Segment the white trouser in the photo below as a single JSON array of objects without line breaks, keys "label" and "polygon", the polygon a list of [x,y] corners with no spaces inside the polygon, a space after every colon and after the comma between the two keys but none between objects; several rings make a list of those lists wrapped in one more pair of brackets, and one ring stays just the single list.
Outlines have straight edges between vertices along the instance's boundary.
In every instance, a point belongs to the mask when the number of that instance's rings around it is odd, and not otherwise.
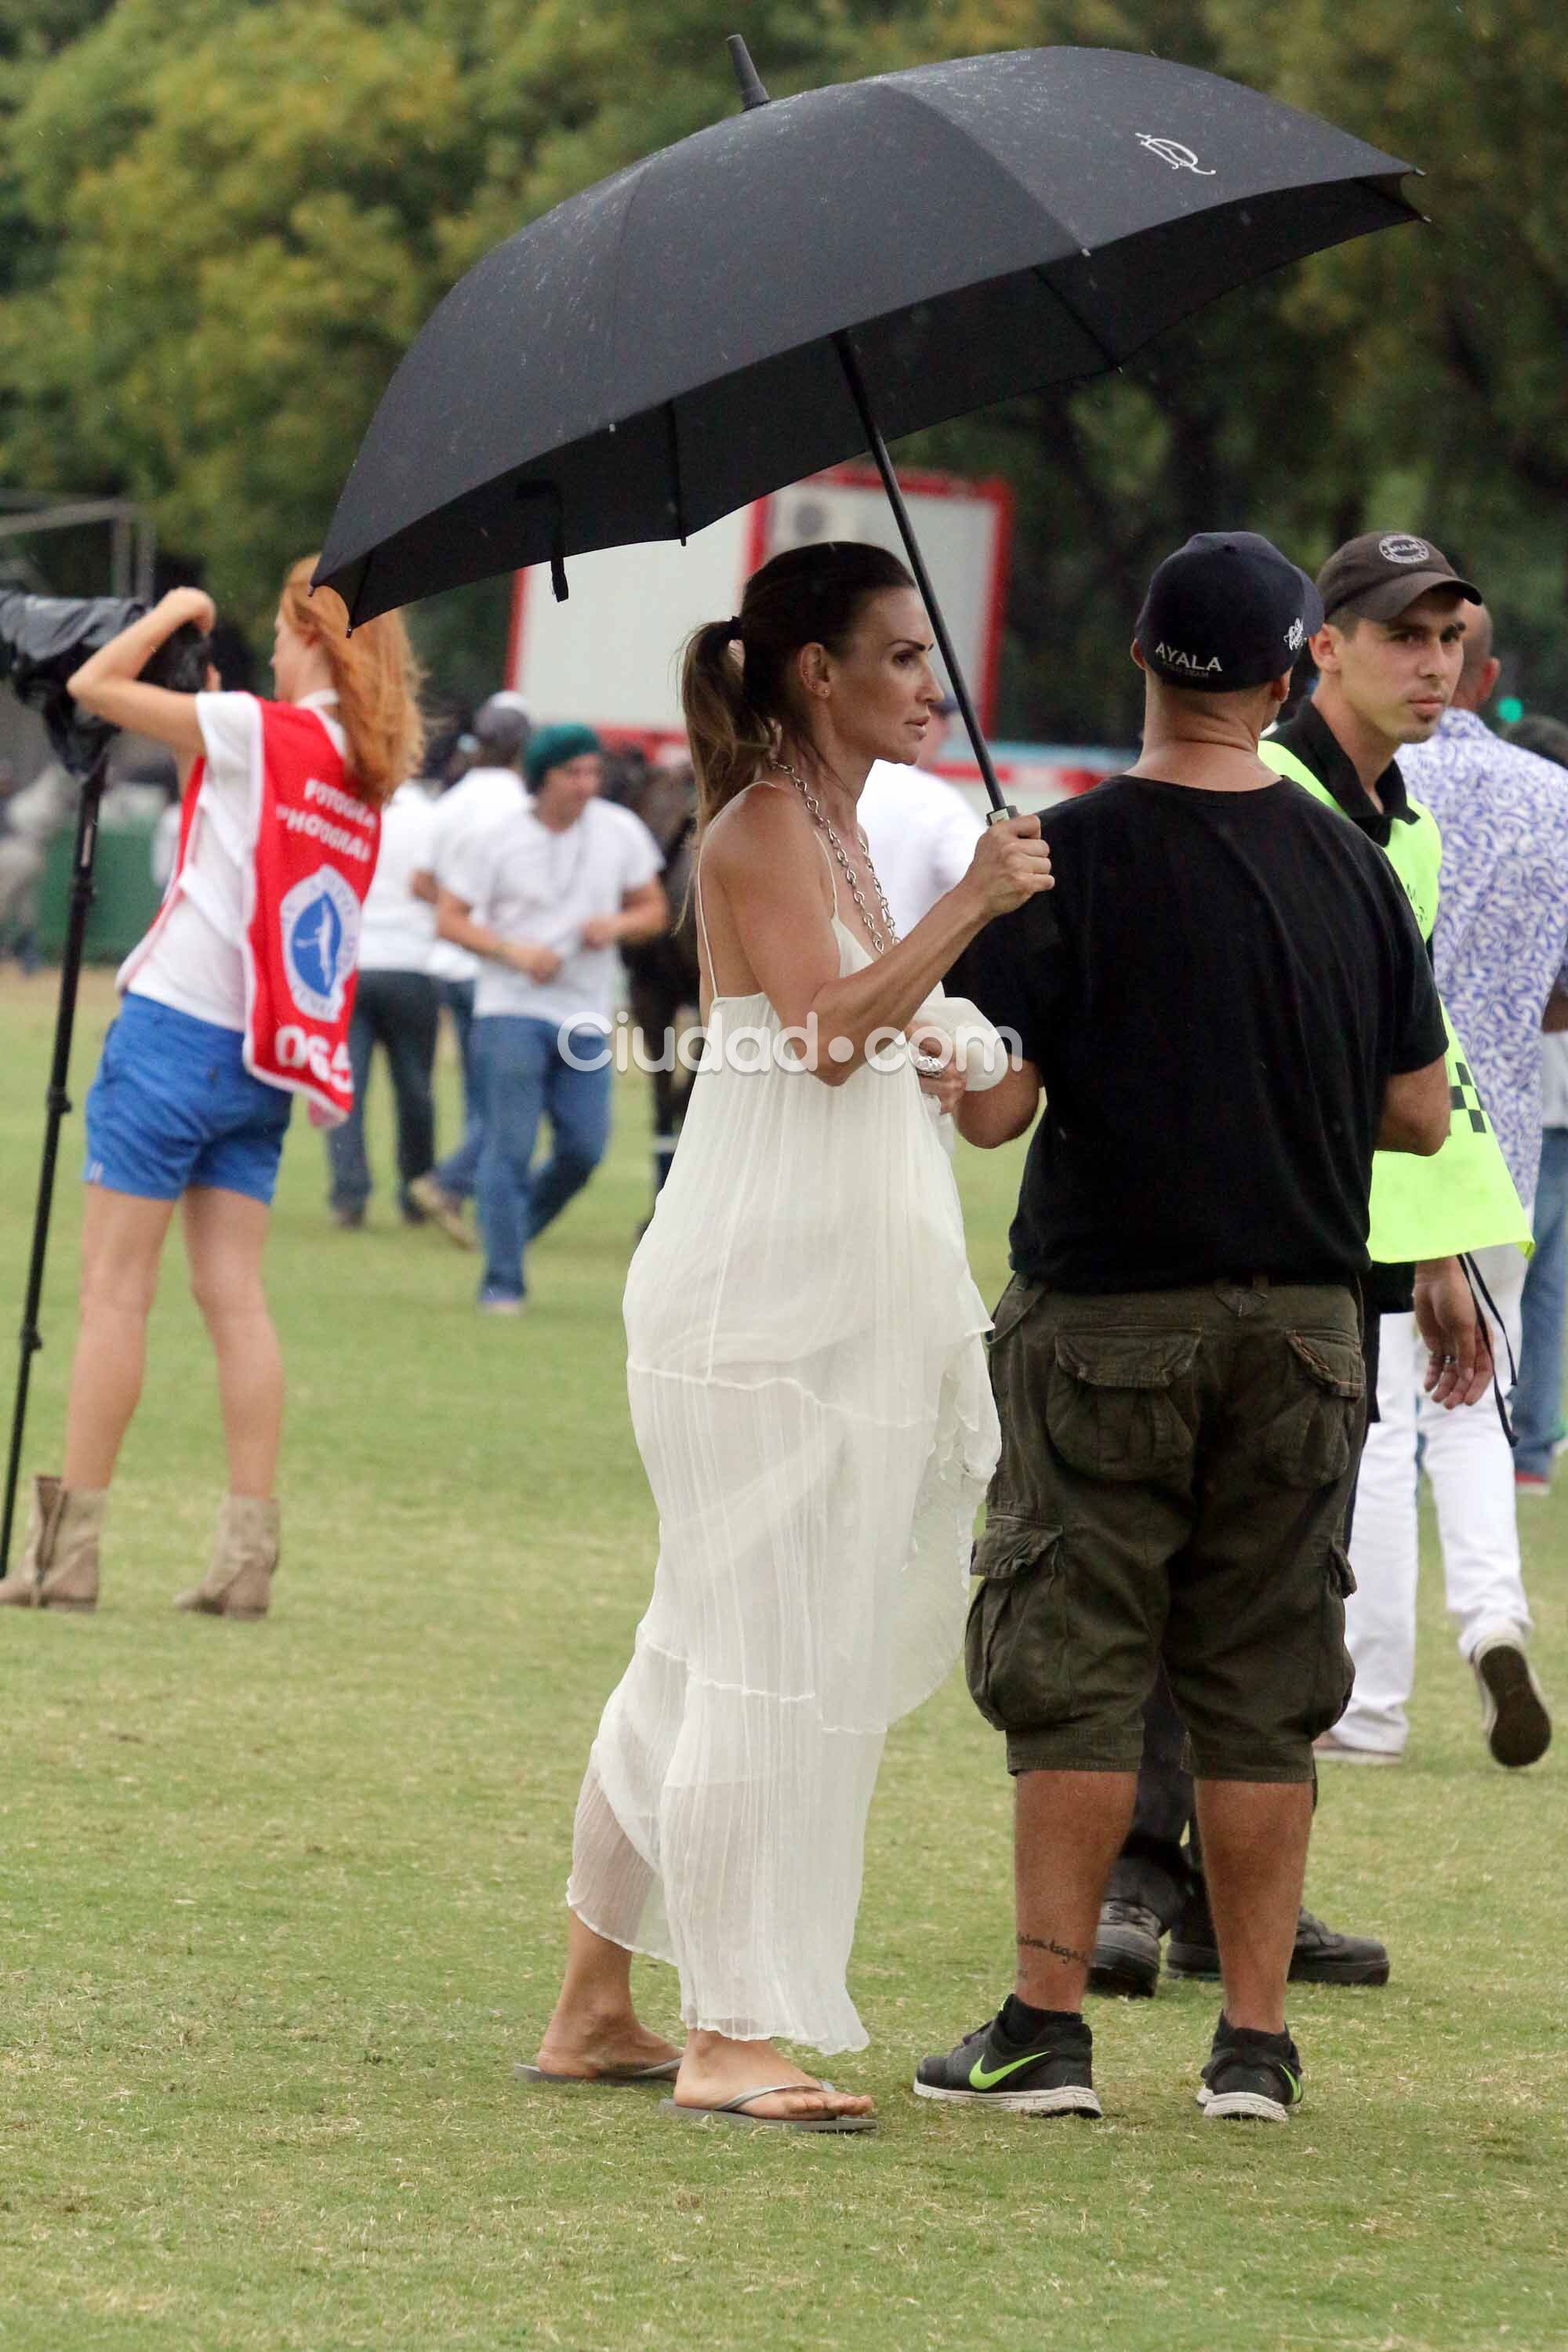
[{"label": "white trouser", "polygon": [[[1408,1738],[1405,1706],[1415,1683],[1418,1454],[1432,1487],[1442,1549],[1447,1608],[1458,1625],[1459,1652],[1468,1661],[1483,1640],[1502,1631],[1524,1637],[1531,1623],[1521,1572],[1512,1456],[1490,1388],[1476,1404],[1447,1412],[1431,1404],[1420,1389],[1427,1355],[1410,1313],[1382,1318],[1377,1422],[1369,1430],[1356,1491],[1351,1555],[1358,1590],[1346,1604],[1347,1642],[1355,1667],[1354,1693],[1335,1735],[1351,1745],[1398,1754]],[[1476,1262],[1501,1317],[1517,1360],[1525,1259],[1517,1247],[1503,1245],[1478,1253]],[[1494,1330],[1500,1381],[1506,1394],[1509,1381],[1507,1353]]]}]

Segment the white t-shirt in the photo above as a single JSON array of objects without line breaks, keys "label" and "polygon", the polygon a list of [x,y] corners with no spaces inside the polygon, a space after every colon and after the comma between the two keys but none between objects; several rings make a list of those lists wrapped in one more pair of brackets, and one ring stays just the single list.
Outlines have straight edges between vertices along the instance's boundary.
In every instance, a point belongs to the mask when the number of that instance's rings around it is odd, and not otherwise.
[{"label": "white t-shirt", "polygon": [[426,973],[436,938],[436,909],[431,904],[414,896],[408,886],[413,873],[429,868],[435,807],[418,782],[406,781],[383,807],[378,864],[363,910],[359,969]]},{"label": "white t-shirt", "polygon": [[[956,788],[933,774],[917,768],[879,761],[871,766],[857,812],[900,935],[904,937],[934,903],[966,874],[984,825]],[[875,909],[874,893],[867,891],[868,903]]]},{"label": "white t-shirt", "polygon": [[581,942],[582,929],[591,918],[619,913],[626,895],[658,877],[663,857],[648,828],[626,809],[595,797],[565,832],[551,831],[527,804],[497,825],[470,834],[447,886],[469,905],[474,919],[507,938],[552,948],[563,958],[561,971],[543,984],[492,959],[480,959],[475,1002],[475,1017],[506,1014],[564,1023],[610,1019],[615,976],[614,949],[585,949]]},{"label": "white t-shirt", "polygon": [[[481,767],[473,769],[433,803],[434,823],[430,843],[428,868],[440,887],[456,888],[450,877],[466,841],[476,827],[489,828],[527,804],[528,794],[521,776],[513,768]],[[480,961],[468,950],[437,937],[427,968],[437,980],[476,980]]]},{"label": "white t-shirt", "polygon": [[[241,943],[245,929],[244,878],[250,845],[257,697],[238,692],[203,693],[194,697],[206,761],[194,847],[180,879],[180,894],[151,953],[127,983],[122,968],[119,982],[125,992],[142,994],[216,1026],[244,1032],[245,1001]],[[346,751],[345,739],[331,713],[336,695],[325,691],[304,698],[303,707],[318,710],[340,752]]]},{"label": "white t-shirt", "polygon": [[1568,1128],[1568,1032],[1555,1032],[1542,1035],[1542,1126]]},{"label": "white t-shirt", "polygon": [[0,829],[47,851],[56,835],[70,822],[76,804],[77,784],[62,765],[51,761],[30,783],[19,789],[0,805],[3,810]]}]

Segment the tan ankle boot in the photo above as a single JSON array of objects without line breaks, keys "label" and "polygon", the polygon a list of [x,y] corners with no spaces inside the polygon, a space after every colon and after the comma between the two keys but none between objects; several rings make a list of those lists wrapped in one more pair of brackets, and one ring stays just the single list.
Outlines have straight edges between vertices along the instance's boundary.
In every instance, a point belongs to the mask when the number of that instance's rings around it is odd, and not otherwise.
[{"label": "tan ankle boot", "polygon": [[268,1612],[271,1577],[279,1562],[279,1507],[278,1501],[229,1495],[224,1498],[212,1559],[203,1583],[176,1596],[177,1609],[256,1620]]},{"label": "tan ankle boot", "polygon": [[17,1571],[0,1581],[0,1605],[92,1611],[97,1605],[100,1578],[99,1548],[109,1491],[66,1488],[56,1475],[36,1475],[27,1535]]}]

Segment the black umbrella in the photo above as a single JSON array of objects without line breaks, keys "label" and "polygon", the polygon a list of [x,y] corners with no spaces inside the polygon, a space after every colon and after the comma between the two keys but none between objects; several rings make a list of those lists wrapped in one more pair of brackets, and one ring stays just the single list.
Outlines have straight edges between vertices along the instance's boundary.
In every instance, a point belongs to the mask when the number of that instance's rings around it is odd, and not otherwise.
[{"label": "black umbrella", "polygon": [[1313,250],[1418,215],[1398,191],[1409,166],[1306,114],[1212,75],[1138,54],[1104,49],[1036,49],[965,58],[768,101],[741,41],[731,42],[745,110],[570,199],[489,254],[447,296],[400,363],[367,433],[335,512],[317,577],[338,589],[357,621],[426,593],[545,560],[562,595],[566,554],[688,534],[752,499],[869,447],[882,473],[988,789],[1002,799],[883,442],[1032,387],[1103,372],[1219,294]]}]

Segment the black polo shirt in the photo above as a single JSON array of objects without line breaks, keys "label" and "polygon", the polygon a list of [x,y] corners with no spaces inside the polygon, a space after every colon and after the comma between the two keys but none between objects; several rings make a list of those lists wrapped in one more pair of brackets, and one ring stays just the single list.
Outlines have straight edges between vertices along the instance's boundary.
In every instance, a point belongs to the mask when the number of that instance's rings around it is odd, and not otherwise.
[{"label": "black polo shirt", "polygon": [[1391,761],[1377,780],[1376,788],[1381,809],[1363,786],[1355,765],[1311,700],[1307,700],[1289,721],[1274,730],[1271,739],[1300,760],[1331,793],[1342,813],[1381,848],[1387,850],[1394,823],[1416,824],[1398,762]]}]

